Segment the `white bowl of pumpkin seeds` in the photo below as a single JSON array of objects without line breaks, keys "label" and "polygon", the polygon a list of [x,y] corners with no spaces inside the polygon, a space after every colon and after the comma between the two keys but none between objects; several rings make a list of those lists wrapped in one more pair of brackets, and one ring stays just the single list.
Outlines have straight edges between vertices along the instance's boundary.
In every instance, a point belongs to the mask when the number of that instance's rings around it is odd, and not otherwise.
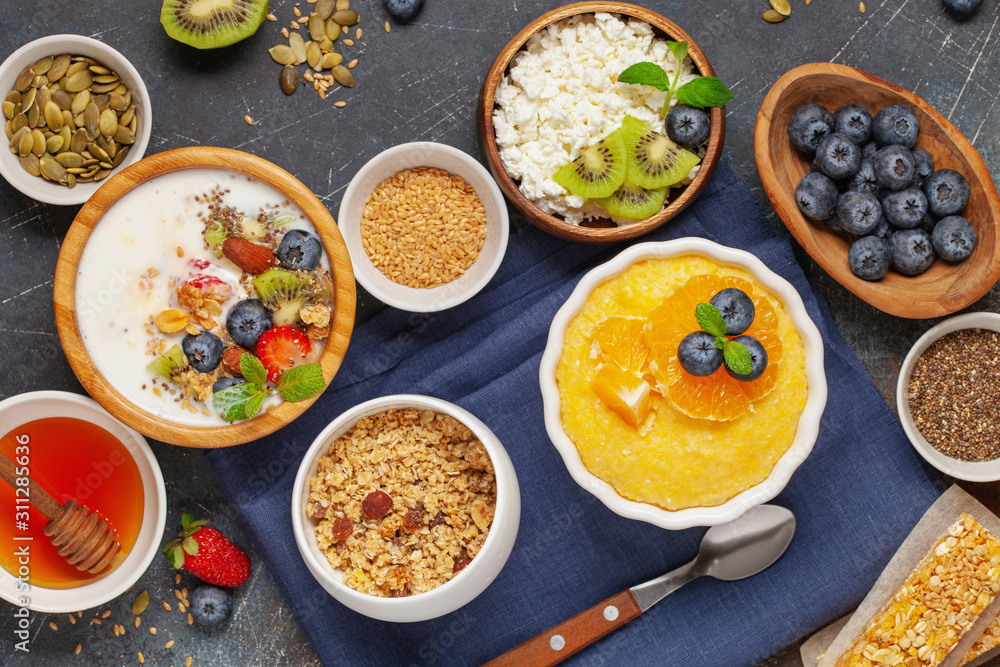
[{"label": "white bowl of pumpkin seeds", "polygon": [[0,149],[0,174],[14,187],[27,196],[42,202],[60,205],[79,205],[88,200],[111,174],[141,159],[148,145],[151,126],[151,107],[148,92],[138,72],[121,53],[100,41],[79,35],[63,34],[40,38],[21,47],[0,64],[0,96],[2,100],[7,149]]}]

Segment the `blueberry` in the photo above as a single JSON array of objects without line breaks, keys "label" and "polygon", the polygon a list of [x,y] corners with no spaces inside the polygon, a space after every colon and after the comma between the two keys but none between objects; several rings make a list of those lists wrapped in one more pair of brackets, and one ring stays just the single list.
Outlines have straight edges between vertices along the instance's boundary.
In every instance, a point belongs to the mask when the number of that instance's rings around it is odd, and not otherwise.
[{"label": "blueberry", "polygon": [[923,189],[928,201],[928,208],[931,213],[939,217],[954,215],[961,213],[967,204],[970,196],[970,186],[965,177],[957,171],[949,169],[942,169],[932,173],[924,182]]},{"label": "blueberry", "polygon": [[230,378],[228,377],[221,377],[213,384],[212,389],[213,393],[217,393],[236,385],[248,383],[246,379],[241,377]]},{"label": "blueberry", "polygon": [[875,154],[878,149],[877,143],[873,141],[870,141],[863,146],[862,153],[863,159],[873,159]]},{"label": "blueberry", "polygon": [[697,331],[684,336],[678,347],[678,360],[685,371],[692,375],[702,377],[712,375],[723,363],[723,351],[715,346],[715,337],[703,331]]},{"label": "blueberry", "polygon": [[890,190],[899,190],[904,189],[912,185],[916,173],[914,157],[909,149],[901,145],[891,145],[880,149],[876,154],[873,162],[876,179],[880,187]]},{"label": "blueberry", "polygon": [[910,229],[918,227],[928,213],[928,202],[922,190],[915,186],[902,190],[891,192],[882,199],[882,208],[885,216],[889,223],[900,229]]},{"label": "blueberry", "polygon": [[293,229],[285,233],[275,254],[283,266],[288,269],[310,271],[318,266],[322,252],[322,246],[319,240],[313,235],[305,231]]},{"label": "blueberry", "polygon": [[870,138],[872,126],[872,116],[865,108],[857,104],[845,104],[838,108],[834,114],[835,132],[846,136],[859,146],[863,146]]},{"label": "blueberry", "polygon": [[888,222],[883,215],[878,224],[868,235],[871,236],[876,237],[888,243],[891,236],[895,230]]},{"label": "blueberry", "polygon": [[875,116],[873,122],[873,138],[880,147],[896,144],[900,144],[910,149],[915,146],[919,132],[919,122],[912,110],[904,105],[896,104],[881,109]]},{"label": "blueberry", "polygon": [[407,21],[413,19],[422,7],[424,0],[384,0],[384,4],[391,15],[398,20],[403,21]]},{"label": "blueberry", "polygon": [[860,166],[857,172],[851,177],[846,186],[846,191],[866,191],[878,195],[879,189],[874,171],[874,163],[872,159],[863,157]]},{"label": "blueberry", "polygon": [[813,220],[821,221],[831,217],[834,213],[839,195],[837,187],[831,179],[819,172],[813,172],[803,177],[797,185],[795,194],[798,207],[804,216]]},{"label": "blueberry", "polygon": [[853,273],[861,279],[873,281],[882,278],[889,270],[891,263],[891,256],[889,244],[884,240],[872,234],[856,240],[850,247],[848,254],[849,265]]},{"label": "blueberry", "polygon": [[210,628],[217,627],[228,619],[233,609],[233,603],[229,592],[222,588],[208,585],[203,585],[193,590],[189,609],[194,619],[199,625]]},{"label": "blueberry", "polygon": [[753,381],[760,377],[763,373],[767,366],[768,358],[766,350],[760,342],[755,338],[751,336],[743,335],[732,339],[732,342],[739,343],[746,347],[751,356],[751,372],[748,374],[739,374],[730,369],[728,365],[725,365],[726,372],[733,378],[743,381]]},{"label": "blueberry", "polygon": [[934,162],[933,158],[928,151],[920,147],[914,147],[911,151],[915,161],[916,174],[915,185],[922,186],[928,176],[934,172]]},{"label": "blueberry", "polygon": [[861,149],[846,136],[838,133],[834,133],[827,136],[819,145],[816,152],[816,161],[822,172],[832,179],[837,180],[844,179],[852,176],[860,169],[861,159]]},{"label": "blueberry", "polygon": [[973,15],[982,3],[982,0],[943,0],[943,4],[946,10],[955,15],[963,18]]},{"label": "blueberry", "polygon": [[941,257],[948,261],[955,262],[964,260],[971,254],[976,244],[977,238],[976,232],[968,220],[959,216],[949,216],[940,220],[934,228],[932,235],[932,241],[934,248]]},{"label": "blueberry", "polygon": [[749,328],[755,318],[755,308],[753,302],[745,292],[737,288],[725,288],[711,298],[710,303],[718,309],[722,316],[727,328],[726,335],[733,336],[741,334]]},{"label": "blueberry", "polygon": [[197,335],[189,335],[184,338],[181,344],[183,352],[192,368],[200,373],[209,373],[219,366],[224,348],[222,340],[210,332],[203,331]]},{"label": "blueberry", "polygon": [[250,299],[238,302],[227,317],[226,328],[230,336],[235,343],[243,348],[251,350],[255,349],[260,335],[273,326],[273,317],[262,301],[255,299]]},{"label": "blueberry", "polygon": [[807,104],[797,109],[792,115],[789,121],[789,134],[791,141],[796,148],[805,153],[810,154],[814,153],[822,140],[834,131],[834,119],[832,114],[823,107],[817,104]]},{"label": "blueberry", "polygon": [[917,275],[925,271],[933,262],[935,255],[932,241],[930,235],[920,229],[910,229],[895,232],[890,240],[890,249],[893,267],[901,273],[908,275]]},{"label": "blueberry", "polygon": [[698,148],[708,139],[710,128],[709,115],[703,110],[683,104],[677,104],[667,115],[665,126],[668,137],[676,143],[685,148],[693,150]]},{"label": "blueberry", "polygon": [[861,235],[867,234],[876,228],[882,216],[882,208],[877,197],[872,193],[864,191],[851,191],[842,195],[838,201],[837,208],[837,218],[841,227],[849,233]]}]

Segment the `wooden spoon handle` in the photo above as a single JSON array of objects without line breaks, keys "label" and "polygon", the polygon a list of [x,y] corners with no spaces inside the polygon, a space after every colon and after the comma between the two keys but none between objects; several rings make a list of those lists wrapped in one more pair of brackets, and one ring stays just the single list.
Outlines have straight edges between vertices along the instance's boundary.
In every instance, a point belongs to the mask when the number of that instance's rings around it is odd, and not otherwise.
[{"label": "wooden spoon handle", "polygon": [[483,667],[544,667],[555,665],[641,614],[641,610],[629,589],[617,594],[488,662]]},{"label": "wooden spoon handle", "polygon": [[[63,506],[59,503],[35,481],[29,478],[28,491],[30,503],[43,513],[48,519],[53,520],[62,514]],[[24,476],[17,475],[15,463],[4,454],[0,452],[0,475],[13,489],[22,488],[17,483],[17,479]]]}]

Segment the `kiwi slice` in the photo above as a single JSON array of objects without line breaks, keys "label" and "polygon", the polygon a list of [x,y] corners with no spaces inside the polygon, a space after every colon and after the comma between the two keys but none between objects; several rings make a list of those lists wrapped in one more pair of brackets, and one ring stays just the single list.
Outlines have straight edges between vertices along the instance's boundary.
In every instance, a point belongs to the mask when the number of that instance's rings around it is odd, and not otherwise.
[{"label": "kiwi slice", "polygon": [[271,311],[273,320],[275,326],[294,326],[300,322],[299,313],[301,309],[318,301],[319,297],[319,290],[316,284],[308,277],[281,270],[272,269],[268,272],[274,272],[270,279],[266,279],[257,286],[257,281],[263,274],[254,280],[255,286],[265,306]]},{"label": "kiwi slice", "polygon": [[174,372],[185,365],[185,360],[183,351],[180,345],[175,345],[164,353],[156,357],[147,367],[153,374],[165,380],[170,380]]},{"label": "kiwi slice", "polygon": [[622,130],[619,128],[595,144],[584,149],[576,160],[564,166],[553,175],[553,180],[573,194],[582,197],[591,199],[611,196],[624,180],[626,172],[625,164],[626,150]]},{"label": "kiwi slice", "polygon": [[626,148],[626,179],[634,184],[649,189],[655,189],[671,186],[681,181],[700,160],[698,155],[679,146],[664,134],[653,130],[643,122],[626,114],[621,127]]},{"label": "kiwi slice", "polygon": [[205,232],[205,241],[210,250],[219,258],[223,257],[222,245],[227,238],[229,238],[229,233],[224,225],[218,221],[211,221],[208,226]]},{"label": "kiwi slice", "polygon": [[160,19],[169,37],[199,49],[213,49],[230,45],[254,34],[264,19],[268,9],[268,0],[164,0]]},{"label": "kiwi slice", "polygon": [[626,179],[622,184],[610,197],[596,199],[595,202],[611,215],[617,218],[636,220],[643,220],[650,217],[660,211],[663,206],[668,188],[664,187],[653,189],[649,189],[633,184]]}]

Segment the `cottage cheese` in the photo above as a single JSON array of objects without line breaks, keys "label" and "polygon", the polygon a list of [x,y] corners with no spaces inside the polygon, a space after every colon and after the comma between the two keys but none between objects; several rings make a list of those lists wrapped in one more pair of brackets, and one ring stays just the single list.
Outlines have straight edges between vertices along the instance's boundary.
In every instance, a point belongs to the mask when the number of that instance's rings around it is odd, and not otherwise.
[{"label": "cottage cheese", "polygon": [[[672,78],[679,65],[663,39],[655,38],[650,24],[637,20],[624,21],[608,13],[579,15],[555,23],[530,38],[522,51],[517,54],[497,90],[494,124],[501,159],[510,177],[520,182],[520,190],[543,211],[563,216],[566,221],[577,225],[585,219],[608,217],[604,211],[584,198],[572,195],[550,178],[557,170],[580,155],[580,151],[600,140],[620,125],[626,113],[655,126],[667,94],[651,87],[616,82],[619,72],[636,63],[646,61],[659,63]],[[698,77],[688,57],[681,66],[680,84]],[[693,178],[697,165],[687,179]]]}]

